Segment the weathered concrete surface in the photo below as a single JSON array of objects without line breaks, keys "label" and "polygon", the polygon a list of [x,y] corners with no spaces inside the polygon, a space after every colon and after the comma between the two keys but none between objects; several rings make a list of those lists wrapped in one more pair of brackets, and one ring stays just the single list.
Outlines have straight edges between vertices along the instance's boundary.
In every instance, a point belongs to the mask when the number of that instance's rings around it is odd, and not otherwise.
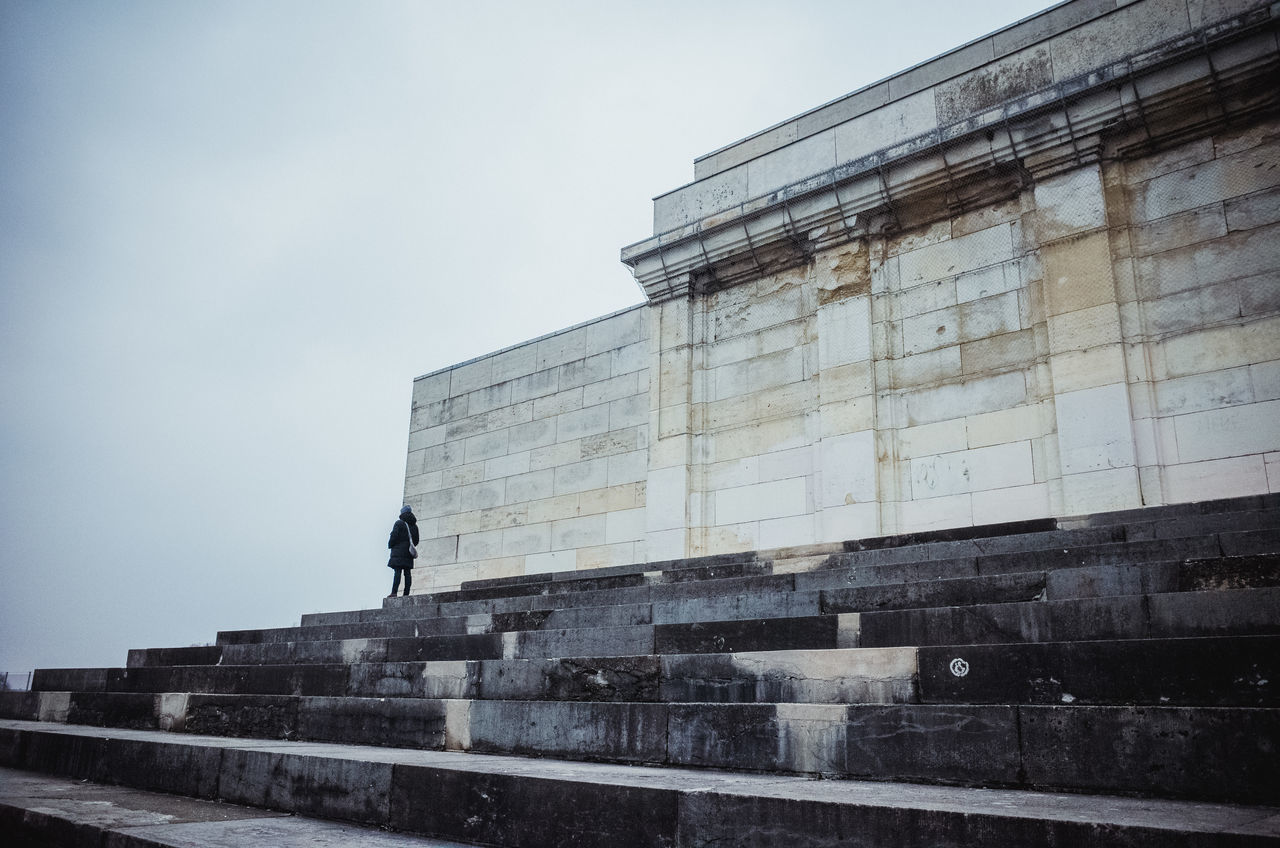
[{"label": "weathered concrete surface", "polygon": [[1083,640],[1168,638],[1227,635],[1266,635],[1280,632],[1276,611],[1280,606],[1280,590],[1266,588],[1193,592],[1159,595],[1142,595],[872,612],[859,615],[859,644],[866,647],[910,645],[960,645],[1029,642],[1066,642]]},{"label": "weathered concrete surface", "polygon": [[[221,763],[228,798],[273,804],[285,812],[304,812],[322,795],[331,798],[333,810],[359,817],[384,816],[379,823],[407,831],[505,845],[705,844],[712,837],[734,844],[860,844],[849,840],[886,837],[889,821],[902,831],[894,844],[932,845],[1047,844],[1152,846],[1273,844],[1280,839],[1280,812],[1272,808],[1089,796],[852,781],[828,781],[489,756],[297,743],[269,743],[221,739],[189,739],[176,747],[160,742],[164,754],[177,761],[196,762],[178,749],[198,749],[206,762]],[[62,774],[99,770],[95,757],[108,756],[116,743],[147,744],[157,733],[59,728],[63,751],[78,750],[79,759],[48,759],[24,748],[43,732],[39,725],[0,721],[2,765]],[[202,788],[199,782],[183,781],[169,787],[181,793]],[[121,772],[123,781],[148,780],[145,771]],[[803,725],[807,717],[797,714],[786,720]]]},{"label": "weathered concrete surface", "polygon": [[222,802],[205,801],[169,794],[84,782],[9,769],[0,769],[0,830],[10,848],[45,848],[52,845],[99,846],[114,848],[228,848],[232,846],[268,846],[282,848],[464,848],[464,843],[389,832],[383,829],[302,817],[296,814]]},{"label": "weathered concrete surface", "polygon": [[1280,636],[1235,636],[1192,639],[1155,639],[1052,643],[919,647],[920,698],[926,703],[1104,704],[1139,704],[1220,706],[1277,706],[1280,702]]}]

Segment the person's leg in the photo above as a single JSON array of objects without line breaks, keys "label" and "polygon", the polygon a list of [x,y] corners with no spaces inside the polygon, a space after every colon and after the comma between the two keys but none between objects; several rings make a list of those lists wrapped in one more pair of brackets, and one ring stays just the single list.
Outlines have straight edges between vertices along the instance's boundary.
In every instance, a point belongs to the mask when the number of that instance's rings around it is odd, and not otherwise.
[{"label": "person's leg", "polygon": [[412,570],[407,568],[403,570],[404,582],[404,596],[408,596],[410,594],[410,590],[412,579]]},{"label": "person's leg", "polygon": [[397,596],[401,577],[401,568],[394,568],[393,571],[394,572],[393,583],[390,595],[392,597]]}]

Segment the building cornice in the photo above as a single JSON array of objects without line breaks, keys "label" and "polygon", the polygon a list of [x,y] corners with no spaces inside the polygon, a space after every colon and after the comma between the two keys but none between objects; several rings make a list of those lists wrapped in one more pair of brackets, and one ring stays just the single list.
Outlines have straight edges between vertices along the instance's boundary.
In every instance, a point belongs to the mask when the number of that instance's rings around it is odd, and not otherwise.
[{"label": "building cornice", "polygon": [[1011,192],[1037,178],[1101,158],[1104,138],[1137,130],[1142,146],[1155,148],[1216,123],[1226,123],[1276,106],[1278,59],[1275,11],[1268,5],[1223,20],[958,120],[702,217],[622,249],[622,257],[651,303],[730,286],[803,263],[816,251],[877,232],[888,232],[918,219],[922,209],[949,215],[1002,191]]}]

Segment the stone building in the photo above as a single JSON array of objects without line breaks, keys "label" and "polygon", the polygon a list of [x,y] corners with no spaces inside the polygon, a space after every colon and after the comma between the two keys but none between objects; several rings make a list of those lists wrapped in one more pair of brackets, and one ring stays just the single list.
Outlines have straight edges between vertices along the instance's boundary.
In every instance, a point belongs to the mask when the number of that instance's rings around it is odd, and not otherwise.
[{"label": "stone building", "polygon": [[709,553],[814,545],[879,535],[1280,491],[1280,72],[1272,3],[1249,0],[1072,0],[697,159],[694,181],[655,199],[653,236],[621,250],[647,300],[633,308],[416,379],[404,493],[424,530],[417,590],[451,589],[463,580],[657,561]]}]

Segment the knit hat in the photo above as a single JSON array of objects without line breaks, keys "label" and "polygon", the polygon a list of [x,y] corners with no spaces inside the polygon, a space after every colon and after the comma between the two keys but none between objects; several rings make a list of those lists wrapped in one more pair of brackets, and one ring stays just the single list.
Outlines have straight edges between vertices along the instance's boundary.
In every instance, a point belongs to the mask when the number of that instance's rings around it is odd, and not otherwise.
[{"label": "knit hat", "polygon": [[402,515],[413,512],[410,506],[406,504],[401,508],[400,513]]}]

